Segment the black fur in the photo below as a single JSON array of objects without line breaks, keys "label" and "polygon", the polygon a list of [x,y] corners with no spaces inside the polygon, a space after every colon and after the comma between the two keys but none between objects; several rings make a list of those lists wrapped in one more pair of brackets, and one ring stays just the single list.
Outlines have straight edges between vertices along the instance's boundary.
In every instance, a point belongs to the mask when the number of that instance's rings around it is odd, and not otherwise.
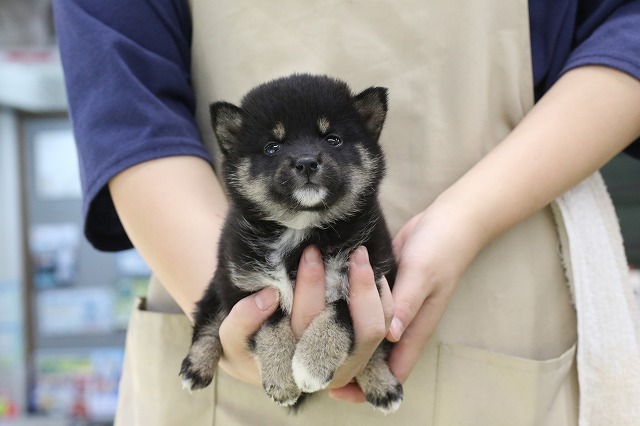
[{"label": "black fur", "polygon": [[[243,98],[240,107],[224,102],[213,103],[210,108],[212,125],[223,154],[221,174],[230,198],[230,208],[220,240],[217,270],[203,298],[197,304],[191,353],[185,358],[180,374],[188,387],[195,389],[208,386],[222,350],[217,332],[221,322],[240,299],[266,286],[280,289],[281,307],[248,342],[248,347],[255,355],[262,370],[264,387],[271,398],[283,405],[293,405],[303,391],[296,386],[302,376],[312,378],[301,387],[322,387],[331,380],[335,366],[330,363],[317,369],[308,361],[331,341],[337,349],[320,360],[349,355],[354,345],[354,333],[347,302],[348,286],[344,285],[348,270],[348,257],[359,245],[367,248],[377,283],[385,275],[392,286],[396,268],[390,238],[377,198],[379,185],[384,175],[383,155],[378,141],[387,111],[387,90],[374,86],[354,96],[344,82],[324,76],[292,75],[256,87]],[[329,279],[330,271],[333,282],[328,282],[326,323],[318,326],[328,328],[326,342],[308,330],[297,344],[290,335],[289,316],[297,268],[303,249],[314,244],[322,254]],[[402,386],[397,382],[382,389],[372,389],[368,398],[373,405],[385,411],[395,411],[402,398]],[[292,364],[292,356],[299,366],[294,384],[290,367],[283,372],[279,366]],[[390,346],[388,342],[380,346],[385,362]],[[278,356],[290,359],[271,359]]]}]

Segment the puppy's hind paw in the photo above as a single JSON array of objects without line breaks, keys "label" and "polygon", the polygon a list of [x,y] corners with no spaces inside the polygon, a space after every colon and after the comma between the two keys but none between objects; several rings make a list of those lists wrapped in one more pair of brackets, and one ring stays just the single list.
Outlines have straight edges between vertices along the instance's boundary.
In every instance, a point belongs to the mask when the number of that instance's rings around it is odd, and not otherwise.
[{"label": "puppy's hind paw", "polygon": [[397,385],[387,389],[371,389],[364,394],[367,400],[376,410],[380,411],[386,415],[397,411],[401,404],[403,399],[403,389],[402,384],[398,383]]},{"label": "puppy's hind paw", "polygon": [[182,379],[183,389],[189,390],[189,392],[207,387],[212,382],[214,375],[214,368],[209,368],[201,366],[199,367],[192,362],[188,356],[183,361],[179,375]]},{"label": "puppy's hind paw", "polygon": [[301,395],[301,391],[293,384],[289,384],[289,386],[279,386],[265,382],[263,382],[263,387],[268,396],[277,404],[285,407],[289,407],[294,405],[298,400]]}]

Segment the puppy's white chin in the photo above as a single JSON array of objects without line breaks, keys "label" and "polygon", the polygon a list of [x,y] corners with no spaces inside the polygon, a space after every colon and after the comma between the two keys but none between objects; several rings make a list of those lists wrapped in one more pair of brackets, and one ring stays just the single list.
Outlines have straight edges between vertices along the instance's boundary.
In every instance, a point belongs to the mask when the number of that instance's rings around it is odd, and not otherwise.
[{"label": "puppy's white chin", "polygon": [[323,202],[326,197],[328,193],[327,189],[323,187],[307,187],[298,189],[293,192],[293,197],[299,202],[301,206],[306,207],[313,207]]}]

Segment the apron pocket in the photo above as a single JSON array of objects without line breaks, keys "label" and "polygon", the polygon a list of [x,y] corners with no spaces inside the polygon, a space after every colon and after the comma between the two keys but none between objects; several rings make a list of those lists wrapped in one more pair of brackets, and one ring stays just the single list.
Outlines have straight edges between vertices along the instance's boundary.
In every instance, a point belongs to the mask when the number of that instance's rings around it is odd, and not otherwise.
[{"label": "apron pocket", "polygon": [[120,383],[118,409],[115,425],[136,425],[173,426],[177,425],[204,426],[213,425],[214,395],[214,384],[204,389],[191,393],[182,389],[181,379],[178,375],[182,360],[188,351],[191,339],[192,327],[186,316],[181,314],[169,314],[145,311],[143,300],[133,312],[128,327],[123,375]]},{"label": "apron pocket", "polygon": [[575,345],[559,357],[549,360],[539,361],[515,357],[460,345],[441,344],[439,348],[435,408],[435,425],[505,425],[512,426],[545,424],[545,419],[554,403],[560,389],[567,379],[574,361]]}]

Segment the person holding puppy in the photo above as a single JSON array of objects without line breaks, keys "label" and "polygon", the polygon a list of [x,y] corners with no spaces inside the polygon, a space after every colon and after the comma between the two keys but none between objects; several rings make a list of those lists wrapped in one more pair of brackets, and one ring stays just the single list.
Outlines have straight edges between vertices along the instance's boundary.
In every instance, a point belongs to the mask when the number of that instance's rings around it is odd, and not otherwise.
[{"label": "person holding puppy", "polygon": [[[640,131],[640,45],[636,29],[640,23],[640,1],[588,1],[472,2],[462,0],[406,3],[389,2],[294,2],[174,0],[139,4],[69,0],[55,2],[56,19],[83,174],[87,237],[100,249],[119,250],[135,245],[153,270],[148,299],[132,316],[116,424],[567,424],[633,424],[638,422],[638,338],[623,276],[624,259],[605,189],[594,172],[622,149],[637,154]],[[189,346],[191,312],[214,271],[216,244],[226,209],[225,193],[215,174],[219,158],[207,118],[207,104],[220,99],[235,101],[252,86],[294,72],[336,75],[354,87],[383,86],[389,88],[389,115],[380,139],[389,164],[380,199],[394,236],[394,250],[399,266],[393,294],[378,294],[365,250],[356,250],[350,260],[350,310],[357,338],[354,353],[339,370],[329,388],[294,417],[272,404],[262,393],[258,371],[246,348],[247,339],[276,310],[278,294],[266,289],[240,301],[219,328],[224,352],[214,386],[191,395],[181,390],[177,369]],[[404,405],[394,415],[383,417],[361,404],[340,404],[331,399],[362,403],[363,394],[352,380],[384,337],[397,342],[388,360],[392,371],[405,387]],[[324,305],[324,267],[319,251],[309,246],[301,257],[292,310],[292,327],[298,336]]]}]

